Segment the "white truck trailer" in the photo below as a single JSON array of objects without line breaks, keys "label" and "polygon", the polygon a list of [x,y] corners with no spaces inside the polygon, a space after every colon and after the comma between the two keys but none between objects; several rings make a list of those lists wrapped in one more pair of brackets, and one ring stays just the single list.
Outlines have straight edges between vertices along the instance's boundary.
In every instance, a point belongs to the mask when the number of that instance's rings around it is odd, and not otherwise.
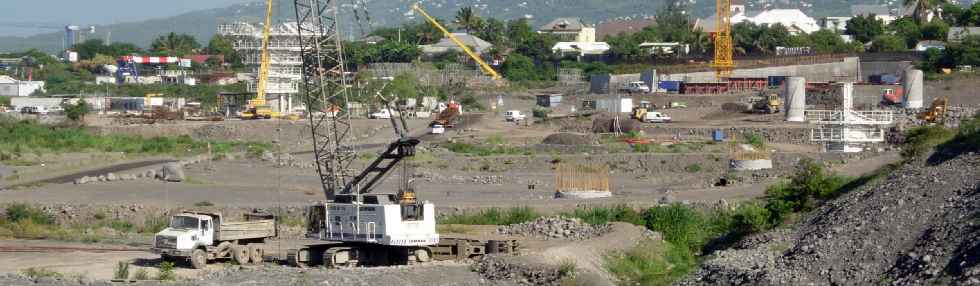
[{"label": "white truck trailer", "polygon": [[264,246],[265,239],[276,237],[278,233],[275,217],[269,214],[251,213],[245,215],[245,220],[237,222],[229,221],[219,213],[209,212],[183,212],[171,217],[170,226],[155,235],[153,251],[159,254],[164,261],[175,261],[179,259],[189,260],[192,266],[197,269],[204,268],[210,260],[230,259],[240,264],[258,263],[262,262],[265,251]]}]

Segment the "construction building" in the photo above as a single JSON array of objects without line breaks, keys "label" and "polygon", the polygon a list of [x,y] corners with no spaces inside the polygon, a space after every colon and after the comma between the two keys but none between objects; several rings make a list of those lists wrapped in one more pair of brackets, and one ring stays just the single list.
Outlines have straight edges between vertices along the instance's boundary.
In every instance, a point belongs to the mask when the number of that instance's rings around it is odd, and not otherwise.
[{"label": "construction building", "polygon": [[[301,43],[297,22],[285,22],[280,24],[272,26],[270,30],[269,49],[270,66],[266,91],[266,98],[270,107],[276,112],[287,113],[299,109],[300,101],[293,98],[298,94],[301,77],[302,59],[300,55]],[[241,56],[243,63],[251,68],[246,84],[249,92],[257,92],[258,80],[258,71],[261,63],[262,37],[263,25],[241,22],[236,23],[219,25],[218,34],[231,38],[235,49]]]},{"label": "construction building", "polygon": [[25,97],[35,93],[36,92],[45,92],[45,82],[41,81],[26,81],[18,80],[8,76],[0,76],[0,96],[17,97]]}]

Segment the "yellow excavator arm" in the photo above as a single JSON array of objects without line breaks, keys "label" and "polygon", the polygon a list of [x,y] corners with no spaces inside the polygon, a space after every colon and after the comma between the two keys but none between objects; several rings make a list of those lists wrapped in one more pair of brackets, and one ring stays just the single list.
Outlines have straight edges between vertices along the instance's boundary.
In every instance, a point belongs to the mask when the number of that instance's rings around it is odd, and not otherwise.
[{"label": "yellow excavator arm", "polygon": [[484,72],[495,80],[501,79],[501,77],[493,68],[480,58],[480,56],[474,52],[467,46],[450,32],[435,19],[428,14],[418,3],[413,4],[412,9],[416,11],[426,19],[431,24],[443,33],[448,38],[461,48],[465,53],[480,65]]}]

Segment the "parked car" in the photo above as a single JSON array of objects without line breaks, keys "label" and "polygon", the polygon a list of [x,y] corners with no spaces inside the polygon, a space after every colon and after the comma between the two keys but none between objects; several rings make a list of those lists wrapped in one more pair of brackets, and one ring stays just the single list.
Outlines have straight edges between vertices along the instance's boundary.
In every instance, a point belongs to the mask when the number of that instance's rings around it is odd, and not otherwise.
[{"label": "parked car", "polygon": [[649,123],[668,123],[672,121],[672,118],[662,113],[654,111],[649,111],[651,112],[647,112],[645,116],[643,121]]},{"label": "parked car", "polygon": [[506,121],[511,122],[521,121],[526,119],[526,114],[522,114],[519,110],[508,110],[510,111],[506,111],[504,116]]},{"label": "parked car", "polygon": [[435,134],[436,135],[440,134],[444,134],[446,130],[444,126],[439,124],[433,124],[431,128],[431,134]]},{"label": "parked car", "polygon": [[21,113],[26,114],[31,114],[46,115],[50,112],[49,111],[46,107],[42,106],[27,106],[21,108]]},{"label": "parked car", "polygon": [[627,83],[622,87],[620,89],[621,92],[632,93],[650,93],[651,91],[649,87],[645,82],[640,81],[631,82]]},{"label": "parked car", "polygon": [[377,112],[369,114],[369,119],[388,119],[392,118],[393,112],[389,109],[384,109]]}]

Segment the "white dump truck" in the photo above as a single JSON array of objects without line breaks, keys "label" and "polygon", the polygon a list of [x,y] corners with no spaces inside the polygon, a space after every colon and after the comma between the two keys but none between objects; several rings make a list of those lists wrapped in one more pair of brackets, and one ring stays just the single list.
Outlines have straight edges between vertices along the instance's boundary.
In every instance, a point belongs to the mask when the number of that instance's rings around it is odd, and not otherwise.
[{"label": "white dump truck", "polygon": [[161,255],[163,261],[175,261],[179,259],[189,260],[192,266],[197,269],[205,268],[209,260],[230,259],[240,264],[259,263],[263,261],[265,239],[276,237],[278,233],[275,217],[269,214],[259,213],[253,213],[245,214],[244,221],[235,222],[226,220],[220,213],[206,212],[183,212],[171,217],[170,226],[155,235],[153,251]]}]

